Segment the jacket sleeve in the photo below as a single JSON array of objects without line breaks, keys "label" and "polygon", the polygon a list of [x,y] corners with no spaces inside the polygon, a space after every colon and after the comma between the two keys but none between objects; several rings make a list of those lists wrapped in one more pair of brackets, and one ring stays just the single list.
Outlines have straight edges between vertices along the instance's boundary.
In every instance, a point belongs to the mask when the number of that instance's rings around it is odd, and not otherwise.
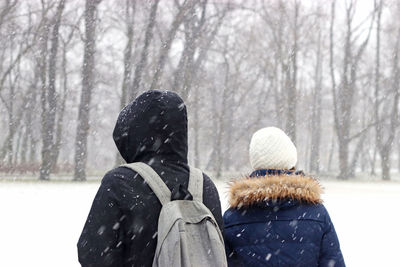
[{"label": "jacket sleeve", "polygon": [[209,209],[213,215],[222,233],[223,233],[224,229],[224,225],[222,217],[221,204],[218,191],[214,183],[211,179],[210,177],[203,173],[204,180],[203,189],[203,196],[207,196],[203,198],[203,202]]},{"label": "jacket sleeve", "polygon": [[122,266],[121,258],[122,248],[122,242],[123,238],[122,233],[122,227],[120,227],[120,220],[124,218],[118,205],[117,196],[118,185],[116,183],[117,179],[113,179],[112,175],[107,174],[103,179],[100,187],[96,195],[87,219],[77,245],[78,249],[78,255],[79,261],[83,267],[118,266]]},{"label": "jacket sleeve", "polygon": [[[232,247],[232,244],[228,241],[231,240],[231,233],[229,230],[229,228],[227,228],[226,230],[225,228],[224,234],[225,250],[227,259],[228,267],[240,267],[241,265],[237,258],[237,254],[236,253]],[[224,225],[229,225],[229,219],[227,215],[228,214],[226,213],[230,211],[229,210],[225,212],[223,216]]]},{"label": "jacket sleeve", "polygon": [[328,266],[341,267],[345,267],[345,263],[340,247],[339,241],[334,227],[329,215],[327,211],[326,213],[325,231],[322,238],[321,245],[321,250],[319,260],[319,266],[323,267]]}]

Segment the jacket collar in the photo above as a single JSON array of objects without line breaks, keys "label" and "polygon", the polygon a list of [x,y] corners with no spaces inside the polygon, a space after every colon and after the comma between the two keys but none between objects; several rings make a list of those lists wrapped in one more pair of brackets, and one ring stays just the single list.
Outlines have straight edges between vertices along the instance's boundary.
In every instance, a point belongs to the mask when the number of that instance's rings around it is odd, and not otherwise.
[{"label": "jacket collar", "polygon": [[265,202],[287,199],[296,201],[296,202],[313,204],[322,203],[321,195],[323,191],[322,187],[315,178],[302,174],[290,173],[281,173],[277,174],[267,174],[266,176],[244,177],[231,182],[229,192],[229,201],[230,207],[235,208],[247,207]]},{"label": "jacket collar", "polygon": [[298,175],[305,176],[304,172],[302,171],[297,171],[278,169],[260,169],[253,171],[250,175],[250,177],[258,177],[262,176],[263,177],[269,175],[267,176],[274,175],[291,175],[295,174]]}]

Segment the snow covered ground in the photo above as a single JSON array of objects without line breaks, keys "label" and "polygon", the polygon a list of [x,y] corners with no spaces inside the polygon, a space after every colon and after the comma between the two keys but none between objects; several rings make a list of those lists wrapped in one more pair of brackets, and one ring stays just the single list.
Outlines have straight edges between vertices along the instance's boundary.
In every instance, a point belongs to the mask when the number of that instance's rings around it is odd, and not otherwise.
[{"label": "snow covered ground", "polygon": [[[68,267],[79,266],[77,259],[76,244],[99,183],[95,182],[84,183],[58,182],[41,183],[37,182],[18,182],[2,181],[0,185],[0,266],[11,267],[39,266],[44,267]],[[400,258],[398,252],[400,237],[400,183],[329,182],[322,182],[326,189],[324,197],[325,203],[337,230],[346,262],[348,266],[399,266]],[[226,184],[218,180],[217,183],[224,206],[226,209]]]}]

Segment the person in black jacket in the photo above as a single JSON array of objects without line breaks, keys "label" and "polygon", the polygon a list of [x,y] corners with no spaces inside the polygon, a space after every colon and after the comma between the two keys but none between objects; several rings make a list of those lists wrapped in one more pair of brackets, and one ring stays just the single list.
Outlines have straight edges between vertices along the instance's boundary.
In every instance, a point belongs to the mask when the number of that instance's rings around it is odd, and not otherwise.
[{"label": "person in black jacket", "polygon": [[[96,195],[86,222],[77,245],[79,261],[83,267],[118,266],[126,267],[131,266],[151,266],[156,249],[158,220],[161,208],[161,204],[150,188],[137,173],[125,167],[117,167],[106,174]],[[113,138],[120,153],[127,163],[142,162],[149,164],[162,178],[172,193],[171,199],[190,199],[191,196],[187,189],[188,185],[189,171],[187,156],[188,150],[188,141],[187,114],[184,102],[177,94],[169,91],[152,90],[144,93],[123,109],[118,118],[113,134]],[[203,174],[203,201],[213,214],[222,231],[223,225],[220,202],[217,189],[209,177]]]},{"label": "person in black jacket", "polygon": [[229,200],[230,207],[223,216],[225,225],[224,236],[229,266],[295,266],[310,267],[314,266],[333,267],[344,267],[345,264],[334,226],[320,196],[322,189],[317,180],[298,171],[294,170],[297,160],[297,152],[296,148],[288,136],[280,129],[273,127],[268,127],[258,131],[253,135],[250,145],[250,161],[254,171],[248,176],[230,183]]}]

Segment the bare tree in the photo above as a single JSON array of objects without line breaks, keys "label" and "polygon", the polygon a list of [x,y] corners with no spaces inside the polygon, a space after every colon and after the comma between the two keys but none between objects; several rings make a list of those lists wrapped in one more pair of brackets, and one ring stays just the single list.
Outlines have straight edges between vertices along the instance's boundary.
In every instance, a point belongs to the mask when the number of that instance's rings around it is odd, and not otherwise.
[{"label": "bare tree", "polygon": [[84,51],[84,55],[82,73],[82,88],[79,109],[77,131],[76,131],[75,154],[75,160],[74,180],[81,181],[86,180],[87,145],[88,136],[90,127],[90,110],[91,98],[94,85],[95,49],[95,33],[97,21],[96,16],[97,6],[100,4],[101,0],[86,0],[84,19],[85,17],[85,30]]},{"label": "bare tree", "polygon": [[[375,3],[378,9],[377,30],[376,64],[375,65],[375,116],[377,123],[375,128],[376,134],[376,145],[378,149],[381,160],[382,178],[384,180],[390,180],[390,170],[391,164],[390,157],[396,132],[398,125],[398,120],[400,89],[399,84],[400,80],[399,65],[400,33],[400,27],[397,27],[396,41],[394,46],[391,76],[391,87],[389,93],[394,95],[386,103],[382,102],[387,99],[381,99],[380,72],[380,41],[381,17],[383,2],[382,0],[377,3]],[[392,107],[387,116],[384,112],[380,112],[381,104],[385,104],[389,106],[390,101],[392,103]]]},{"label": "bare tree", "polygon": [[73,38],[75,30],[73,27],[65,40],[61,36],[60,40],[62,41],[62,59],[61,66],[62,86],[60,81],[60,87],[62,87],[62,92],[59,93],[57,98],[59,107],[56,126],[55,135],[55,141],[53,151],[52,164],[53,172],[56,167],[60,152],[62,143],[62,137],[64,126],[64,118],[69,85],[69,75],[67,69],[67,52],[70,44]]},{"label": "bare tree", "polygon": [[[124,20],[126,28],[126,33],[127,40],[126,45],[124,51],[124,59],[123,61],[124,65],[124,69],[121,95],[120,106],[121,110],[128,102],[128,98],[129,88],[131,84],[132,62],[133,61],[132,56],[132,51],[134,39],[134,20],[136,8],[136,1],[130,0],[125,0],[125,16]],[[124,161],[119,152],[116,152],[116,165],[121,165]]]},{"label": "bare tree", "polygon": [[290,65],[287,66],[287,89],[287,111],[286,130],[289,137],[291,137],[292,141],[296,144],[296,125],[297,103],[297,75],[298,69],[297,65],[298,47],[298,42],[299,20],[299,13],[300,3],[296,0],[294,2],[293,28],[293,44],[290,55],[289,59]]},{"label": "bare tree", "polygon": [[120,107],[121,109],[127,104],[128,100],[127,98],[128,94],[128,90],[131,83],[132,59],[132,52],[134,37],[134,21],[136,6],[136,1],[126,0],[125,9],[125,20],[126,32],[127,42],[124,51],[124,70],[122,86],[121,102]]},{"label": "bare tree", "polygon": [[160,50],[159,57],[155,72],[150,88],[151,91],[159,87],[160,80],[163,73],[165,63],[173,41],[179,28],[183,22],[185,18],[187,13],[191,11],[193,12],[196,2],[197,1],[191,0],[187,0],[180,6],[177,1],[176,3],[178,7],[178,13],[176,14],[168,32],[166,40],[162,44]]},{"label": "bare tree", "polygon": [[0,28],[2,27],[3,23],[7,18],[8,15],[12,14],[12,10],[16,8],[18,3],[18,0],[7,0],[1,3],[3,4],[0,7]]},{"label": "bare tree", "polygon": [[[194,154],[194,160],[195,166],[200,166],[200,114],[201,105],[200,102],[200,86],[199,75],[200,69],[204,61],[206,61],[210,46],[217,34],[227,13],[230,9],[228,4],[219,15],[215,25],[210,25],[211,29],[207,31],[204,27],[205,16],[206,10],[206,6],[203,5],[201,19],[195,24],[198,26],[194,26],[193,23],[189,23],[189,27],[195,27],[191,37],[187,34],[186,35],[185,49],[182,53],[182,56],[175,74],[174,84],[173,88],[179,91],[184,100],[188,99],[189,94],[193,87],[194,92],[192,101],[193,111],[193,116]],[[196,51],[198,52],[198,58],[194,58]]]},{"label": "bare tree", "polygon": [[[40,31],[43,25],[43,17],[37,25],[29,21],[25,30],[18,29],[16,24],[13,20],[8,23],[11,31],[4,40],[9,40],[3,43],[10,46],[4,46],[0,66],[0,73],[1,77],[0,82],[0,98],[4,105],[8,114],[8,132],[0,150],[0,161],[5,162],[12,168],[13,162],[13,157],[15,158],[16,154],[14,150],[14,144],[15,136],[20,128],[23,116],[26,110],[25,107],[28,103],[30,92],[29,93],[30,86],[24,94],[19,85],[21,81],[21,61],[24,57],[36,43],[38,35],[36,31]],[[9,16],[12,16],[17,7],[16,2],[7,1],[4,9],[0,12],[2,17],[2,23],[9,22],[5,19]],[[6,88],[8,88],[8,100],[1,95]],[[28,12],[26,17],[30,18],[33,16],[32,12]],[[22,31],[19,36],[11,32]],[[18,36],[22,41],[17,44],[17,40]],[[19,105],[19,99],[22,98],[21,104]],[[20,98],[16,97],[20,94]]]},{"label": "bare tree", "polygon": [[[57,57],[59,42],[59,30],[63,12],[65,5],[65,0],[60,0],[55,16],[48,26],[46,26],[46,35],[43,41],[43,53],[45,57],[41,60],[45,61],[48,54],[48,86],[44,77],[42,79],[43,86],[42,87],[42,96],[41,100],[42,104],[42,162],[39,179],[42,180],[48,180],[54,163],[55,134],[56,126],[55,122],[57,109],[56,88],[56,83]],[[47,52],[47,38],[50,25],[52,25],[51,44],[50,53]],[[42,75],[46,75],[46,63],[43,63]]]},{"label": "bare tree", "polygon": [[[273,84],[272,88],[273,88],[275,110],[275,116],[278,127],[283,128],[284,124],[284,118],[283,114],[288,114],[286,103],[287,99],[286,93],[287,83],[289,76],[287,76],[288,72],[288,65],[287,58],[285,55],[287,49],[285,39],[286,24],[287,12],[285,3],[283,1],[279,0],[277,4],[277,10],[269,10],[269,7],[265,1],[261,1],[260,15],[269,30],[269,34],[272,38],[272,42],[274,45],[275,52],[273,56],[274,62],[272,65],[273,71],[273,75],[270,77]],[[273,16],[278,13],[278,18]]]},{"label": "bare tree", "polygon": [[274,74],[272,77],[274,83],[275,111],[278,127],[284,128],[293,141],[296,142],[296,132],[297,124],[296,120],[297,108],[298,65],[300,31],[302,24],[300,10],[301,6],[298,0],[293,1],[293,11],[289,3],[280,0],[275,2],[277,6],[272,5],[268,6],[265,1],[261,1],[261,7],[260,11],[256,11],[261,17],[266,24],[272,39],[271,41],[274,46],[275,53],[273,54],[274,62],[273,66]]},{"label": "bare tree", "polygon": [[350,142],[361,135],[364,130],[352,136],[351,131],[352,125],[354,97],[357,87],[357,75],[360,61],[368,43],[373,25],[374,17],[372,16],[370,25],[366,36],[364,40],[355,51],[355,42],[358,36],[354,37],[353,21],[355,12],[355,2],[352,0],[346,7],[346,28],[343,52],[342,72],[339,86],[337,86],[335,79],[335,70],[333,64],[334,50],[333,31],[333,26],[335,19],[335,0],[333,0],[332,6],[330,33],[330,62],[332,85],[333,109],[336,135],[338,140],[339,150],[338,156],[340,172],[338,176],[341,179],[348,179],[351,175],[349,165],[349,146]]},{"label": "bare tree", "polygon": [[321,132],[322,100],[322,87],[323,73],[323,69],[322,62],[323,64],[322,43],[321,31],[320,27],[317,27],[318,35],[316,57],[316,61],[314,79],[314,88],[312,97],[311,126],[311,138],[310,161],[309,170],[315,173],[319,173],[320,169],[320,154]]},{"label": "bare tree", "polygon": [[144,42],[139,61],[136,65],[134,76],[133,84],[129,96],[130,100],[134,98],[138,92],[141,84],[142,74],[147,64],[148,52],[151,41],[153,37],[153,30],[156,20],[157,9],[159,4],[160,0],[155,0],[152,5],[151,8],[147,26],[145,32]]},{"label": "bare tree", "polygon": [[189,80],[188,74],[192,72],[194,59],[194,55],[196,51],[199,42],[198,41],[202,33],[202,29],[204,25],[206,20],[206,16],[207,0],[201,2],[201,6],[202,7],[200,20],[197,16],[193,6],[192,12],[187,12],[183,21],[185,37],[185,41],[183,50],[177,67],[174,74],[174,82],[172,88],[182,93],[183,96],[185,90],[182,85],[184,80]]}]

